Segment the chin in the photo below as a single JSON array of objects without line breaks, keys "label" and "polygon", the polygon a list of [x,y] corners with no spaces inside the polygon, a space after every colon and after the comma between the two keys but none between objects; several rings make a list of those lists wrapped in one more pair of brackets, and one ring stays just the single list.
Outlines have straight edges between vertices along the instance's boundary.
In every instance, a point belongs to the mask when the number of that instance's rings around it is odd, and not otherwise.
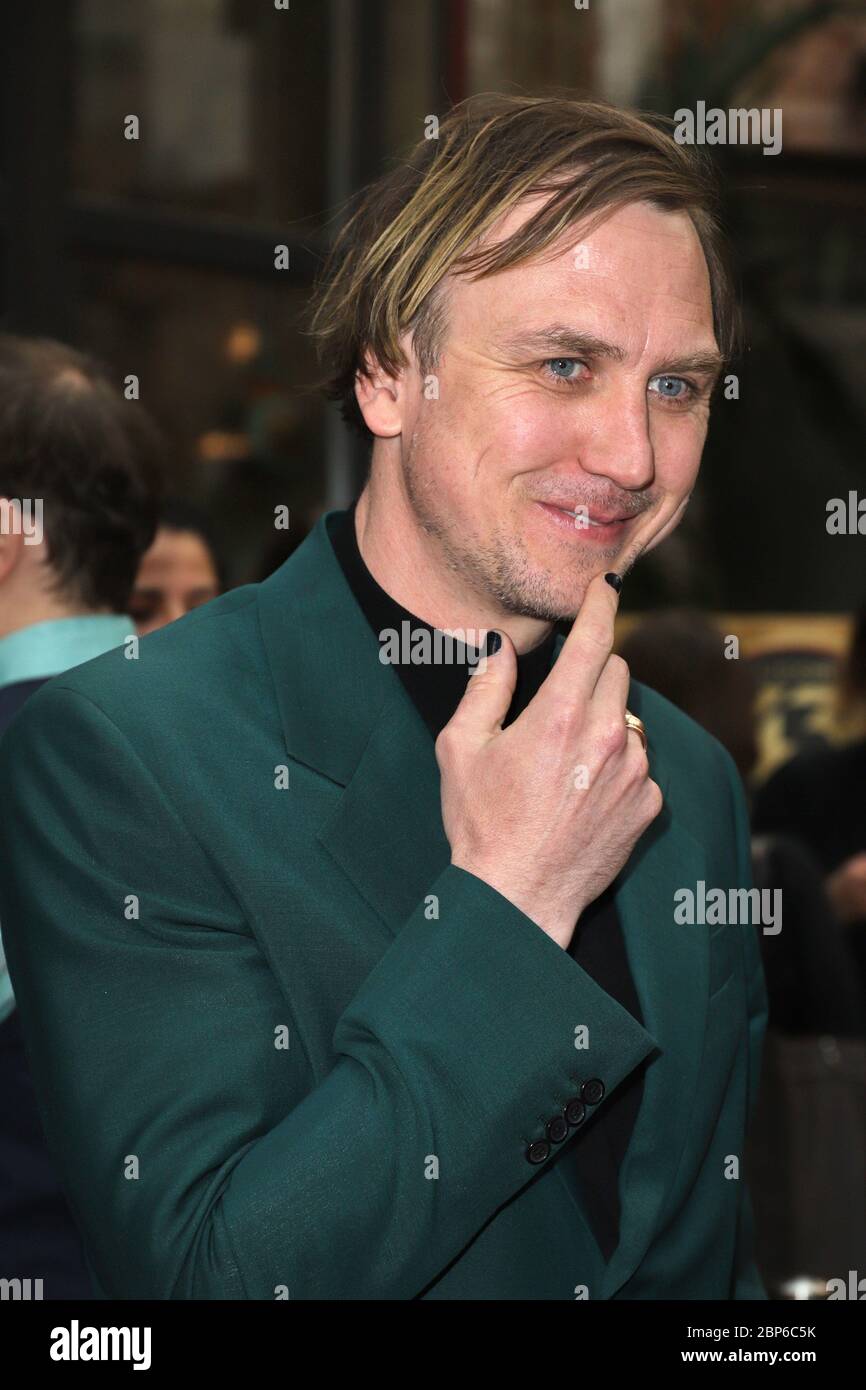
[{"label": "chin", "polygon": [[551,623],[572,621],[578,614],[585,595],[585,586],[576,591],[567,593],[535,593],[525,596],[519,607],[519,615]]}]

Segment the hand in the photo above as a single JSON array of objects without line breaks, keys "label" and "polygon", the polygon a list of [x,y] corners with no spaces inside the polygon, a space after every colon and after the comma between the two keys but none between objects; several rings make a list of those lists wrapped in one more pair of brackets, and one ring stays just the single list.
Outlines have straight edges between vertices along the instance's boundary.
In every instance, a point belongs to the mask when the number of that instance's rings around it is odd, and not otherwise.
[{"label": "hand", "polygon": [[514,646],[503,632],[501,648],[470,677],[462,702],[435,742],[440,773],[443,825],[452,851],[451,862],[490,884],[566,949],[580,913],[611,883],[627,860],[638,838],[660,812],[664,800],[658,785],[650,779],[646,753],[637,734],[626,732],[625,713],[630,674],[624,660],[612,652],[618,595],[600,574],[590,582],[581,610],[547,679],[519,718],[502,730],[515,686],[517,667]]},{"label": "hand", "polygon": [[838,917],[844,923],[866,919],[866,853],[860,853],[842,863],[826,880],[826,887]]}]

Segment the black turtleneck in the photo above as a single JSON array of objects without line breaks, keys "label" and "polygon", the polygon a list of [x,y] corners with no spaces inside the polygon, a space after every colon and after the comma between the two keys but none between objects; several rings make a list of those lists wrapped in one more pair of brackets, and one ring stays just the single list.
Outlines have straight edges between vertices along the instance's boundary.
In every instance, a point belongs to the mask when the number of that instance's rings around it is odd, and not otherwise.
[{"label": "black turtleneck", "polygon": [[[642,1096],[644,1064],[640,1066],[605,1101],[590,1125],[573,1138],[570,1156],[578,1175],[586,1213],[605,1259],[609,1259],[618,1242],[620,1206],[618,1188],[619,1170],[631,1136]],[[599,985],[643,1024],[643,1019],[630,967],[611,887],[583,911],[567,952]],[[355,530],[355,504],[346,512],[331,514],[327,534],[352,592],[375,635],[390,629],[400,632],[405,621],[412,631],[434,629],[395,602],[371,575],[360,553]],[[449,652],[453,660],[436,664],[396,663],[393,667],[434,739],[451,718],[466,689],[468,663],[478,656],[454,641]],[[550,670],[556,643],[555,628],[539,646],[519,656],[515,692],[504,725],[514,721],[536,694]]]}]

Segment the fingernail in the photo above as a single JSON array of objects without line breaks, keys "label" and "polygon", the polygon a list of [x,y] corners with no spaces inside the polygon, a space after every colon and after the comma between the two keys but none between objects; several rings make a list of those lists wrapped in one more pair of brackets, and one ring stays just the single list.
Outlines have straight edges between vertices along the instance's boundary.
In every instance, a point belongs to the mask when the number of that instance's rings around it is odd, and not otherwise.
[{"label": "fingernail", "polygon": [[495,630],[490,630],[487,635],[485,649],[485,655],[490,656],[494,655],[500,648],[502,644],[502,638],[500,633]]},{"label": "fingernail", "polygon": [[621,592],[623,581],[621,576],[615,572],[606,572],[604,578],[608,583],[617,593]]}]

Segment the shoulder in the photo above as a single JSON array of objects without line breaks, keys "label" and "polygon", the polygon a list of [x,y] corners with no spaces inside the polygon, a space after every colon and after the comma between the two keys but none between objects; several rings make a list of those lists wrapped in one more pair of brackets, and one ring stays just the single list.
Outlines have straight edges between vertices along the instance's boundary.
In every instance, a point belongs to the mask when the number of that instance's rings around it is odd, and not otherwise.
[{"label": "shoulder", "polygon": [[153,731],[179,723],[206,731],[209,721],[232,702],[232,691],[261,669],[262,657],[256,609],[257,584],[234,589],[164,628],[137,640],[132,628],[127,643],[46,681],[26,702],[13,719],[2,742],[12,744],[25,735],[36,737],[50,728],[54,737],[61,737],[63,720],[102,715],[122,732]]},{"label": "shoulder", "polygon": [[850,776],[861,778],[866,771],[866,740],[859,743],[837,746],[827,744],[805,749],[776,769],[767,780],[766,788],[799,792]]},{"label": "shoulder", "polygon": [[44,683],[44,678],[37,678],[14,683],[0,688],[0,736],[23,705],[27,702]]}]

